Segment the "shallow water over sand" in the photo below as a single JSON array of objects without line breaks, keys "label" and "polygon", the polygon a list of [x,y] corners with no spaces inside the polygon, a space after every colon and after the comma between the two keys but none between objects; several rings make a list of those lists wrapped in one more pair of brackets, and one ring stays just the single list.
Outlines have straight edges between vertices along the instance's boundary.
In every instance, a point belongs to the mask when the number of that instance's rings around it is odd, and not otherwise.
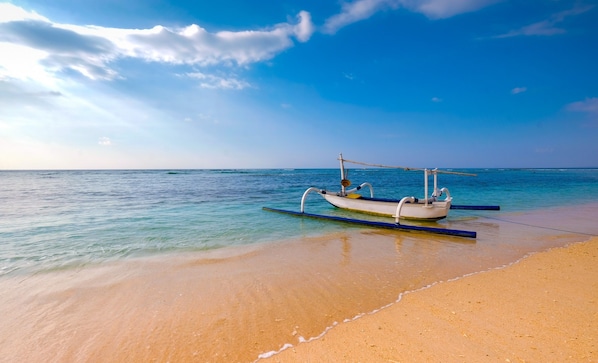
[{"label": "shallow water over sand", "polygon": [[1,360],[40,361],[162,361],[251,362],[286,347],[320,336],[335,325],[378,310],[397,301],[401,293],[419,289],[441,281],[509,264],[531,253],[587,239],[592,235],[598,235],[598,203],[579,206],[499,215],[495,218],[470,216],[443,222],[446,227],[478,231],[477,240],[423,234],[353,228],[317,237],[308,237],[271,243],[119,261],[0,279],[0,314],[3,318],[3,328],[0,332]]},{"label": "shallow water over sand", "polygon": [[[335,169],[309,169],[301,170],[267,169],[263,170],[185,170],[168,172],[163,170],[46,171],[0,171],[0,278],[6,275],[25,275],[58,269],[74,269],[92,265],[140,257],[242,246],[347,231],[347,226],[333,223],[303,220],[262,211],[263,206],[299,211],[302,193],[310,186],[332,190],[339,189],[339,171]],[[494,217],[507,212],[524,211],[598,201],[594,191],[598,182],[598,169],[475,169],[476,177],[441,175],[438,187],[449,187],[454,204],[480,204],[501,205],[501,212],[478,212],[480,216]],[[390,169],[350,169],[349,174],[355,186],[366,181],[374,186],[376,196],[386,198],[400,198],[406,195],[423,196],[422,173]],[[314,193],[307,198],[305,208],[310,213],[345,215]],[[440,221],[442,225],[475,215],[468,211],[452,210],[447,221]]]}]

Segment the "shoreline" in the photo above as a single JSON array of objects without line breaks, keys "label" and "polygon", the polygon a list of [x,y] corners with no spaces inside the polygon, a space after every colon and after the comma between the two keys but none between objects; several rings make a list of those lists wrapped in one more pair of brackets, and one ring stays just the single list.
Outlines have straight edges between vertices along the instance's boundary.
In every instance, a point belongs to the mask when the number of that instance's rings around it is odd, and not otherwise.
[{"label": "shoreline", "polygon": [[[506,270],[526,260],[525,256],[569,245],[588,238],[582,234],[594,232],[593,217],[598,208],[596,204],[583,208],[562,209],[559,213],[547,211],[516,215],[517,222],[472,218],[449,223],[458,226],[475,226],[481,232],[476,242],[448,236],[434,236],[367,229],[351,229],[316,237],[305,237],[274,243],[195,253],[158,256],[130,260],[18,277],[0,279],[0,310],[5,328],[0,334],[0,353],[30,361],[171,361],[252,362],[263,359],[293,359],[289,354],[328,342],[339,331],[403,305],[413,297],[484,273]],[[350,345],[360,336],[354,333],[343,345]],[[347,357],[331,356],[330,360],[347,360],[360,352]]]},{"label": "shoreline", "polygon": [[519,362],[536,361],[593,361],[598,358],[598,267],[598,236],[588,240],[529,254],[510,264],[435,283],[430,286],[402,293],[394,304],[379,310],[336,325],[320,338],[293,346],[257,360],[267,362],[302,362],[320,360],[333,361],[388,362],[435,361],[451,362],[474,361]]}]

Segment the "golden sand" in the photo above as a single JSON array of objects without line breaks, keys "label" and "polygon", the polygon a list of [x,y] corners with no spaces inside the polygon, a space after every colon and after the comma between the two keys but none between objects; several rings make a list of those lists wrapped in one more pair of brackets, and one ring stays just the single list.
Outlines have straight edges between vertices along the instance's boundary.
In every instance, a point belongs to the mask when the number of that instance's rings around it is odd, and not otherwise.
[{"label": "golden sand", "polygon": [[593,362],[598,360],[598,237],[590,241],[533,255],[509,267],[476,274],[453,281],[436,284],[430,288],[404,295],[398,303],[382,311],[338,326],[320,339],[288,349],[270,359],[277,362],[491,362]]}]

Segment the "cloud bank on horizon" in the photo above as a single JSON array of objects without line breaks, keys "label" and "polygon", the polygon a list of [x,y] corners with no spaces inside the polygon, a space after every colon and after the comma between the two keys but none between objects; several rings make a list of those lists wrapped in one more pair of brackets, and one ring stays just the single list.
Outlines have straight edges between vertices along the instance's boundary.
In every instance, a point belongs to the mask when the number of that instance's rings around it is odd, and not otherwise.
[{"label": "cloud bank on horizon", "polygon": [[[263,111],[264,104],[257,107],[246,100],[214,93],[227,90],[231,92],[258,91],[267,87],[259,83],[259,77],[251,78],[252,70],[261,65],[268,67],[278,57],[282,57],[299,44],[308,49],[314,37],[319,34],[315,43],[333,43],[346,27],[375,18],[377,14],[408,13],[426,18],[429,24],[442,22],[510,4],[504,0],[357,0],[341,3],[337,12],[319,17],[322,23],[316,24],[309,9],[300,9],[283,22],[256,28],[212,31],[194,23],[178,27],[159,25],[144,29],[107,27],[99,25],[71,24],[55,21],[33,9],[11,3],[0,3],[0,105],[3,109],[0,113],[0,150],[4,155],[28,153],[26,157],[0,160],[0,168],[45,168],[82,167],[86,161],[93,167],[136,167],[135,159],[140,167],[167,167],[169,160],[182,167],[233,166],[241,151],[233,146],[242,138],[228,140],[226,133],[216,130],[217,124],[238,124],[238,118],[247,112],[240,109],[236,115],[232,109],[226,116],[228,122],[207,122],[200,104],[194,110],[187,102],[182,108],[178,102],[166,106],[161,99],[151,103],[151,96],[142,94],[143,85],[138,85],[132,81],[143,66],[152,67],[168,75],[173,83],[186,80],[202,90],[205,109],[220,103],[230,110],[232,104]],[[76,129],[79,135],[86,133],[82,124],[76,122],[86,115],[88,132],[101,132],[103,124],[110,124],[120,140],[101,134],[94,136],[95,145],[109,147],[126,144],[138,132],[147,132],[155,147],[158,133],[168,128],[167,121],[174,118],[203,123],[198,139],[205,138],[205,150],[218,148],[224,143],[227,157],[213,156],[209,162],[192,157],[198,150],[190,145],[187,149],[172,145],[179,136],[171,130],[160,136],[172,138],[167,144],[174,150],[171,156],[161,156],[158,163],[154,157],[138,159],[145,152],[141,146],[107,156],[76,142],[68,142],[66,135]],[[594,6],[576,2],[565,9],[548,13],[540,13],[507,30],[491,29],[494,34],[471,38],[470,42],[498,41],[526,37],[555,37],[568,33],[567,25],[575,19],[595,12]],[[581,97],[564,102],[558,112],[585,116],[583,126],[592,128],[598,125],[597,89]],[[256,121],[259,127],[278,125],[281,111],[285,115],[293,111],[292,103],[284,101],[277,110],[270,110],[272,119]],[[513,84],[504,93],[523,97],[535,91],[532,85]],[[55,139],[43,136],[47,116],[66,129],[57,132]],[[270,150],[258,150],[258,135],[252,135],[253,141],[243,146],[244,153],[251,154],[251,146],[256,148],[254,158],[262,158],[271,154]],[[450,97],[432,94],[425,98],[431,104],[450,105]],[[149,131],[141,124],[130,125],[130,119],[151,120],[157,127]],[[342,77],[348,82],[356,82],[362,79],[353,72],[342,71]],[[275,166],[283,163],[279,158],[262,163],[255,163],[248,166]],[[79,160],[64,156],[74,150],[84,154]],[[174,87],[169,94],[181,98],[186,97]],[[192,116],[179,115],[183,108]],[[119,90],[110,90],[111,84],[119,85]],[[397,53],[398,60],[405,57],[405,53]],[[136,88],[135,92],[126,92],[127,87]],[[248,156],[240,162],[251,163]],[[372,72],[369,68],[356,73]],[[125,160],[121,163],[114,160],[118,157]],[[304,58],[303,64],[314,59]],[[220,109],[213,113],[225,114]],[[57,159],[67,160],[62,165]]]}]

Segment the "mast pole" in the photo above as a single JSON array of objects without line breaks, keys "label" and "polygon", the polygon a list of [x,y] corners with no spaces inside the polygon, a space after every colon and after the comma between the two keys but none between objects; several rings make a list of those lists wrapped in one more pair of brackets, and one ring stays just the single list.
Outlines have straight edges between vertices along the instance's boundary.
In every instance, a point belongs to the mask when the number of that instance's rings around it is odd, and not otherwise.
[{"label": "mast pole", "polygon": [[346,189],[343,183],[344,179],[345,181],[345,176],[344,161],[342,155],[342,153],[340,153],[339,156],[340,163],[341,181],[341,195],[345,197],[345,193]]},{"label": "mast pole", "polygon": [[424,190],[425,204],[427,207],[428,203],[428,169],[424,169]]},{"label": "mast pole", "polygon": [[438,169],[434,169],[433,172],[434,187],[433,196],[437,197],[439,196],[438,193],[437,170]]}]

